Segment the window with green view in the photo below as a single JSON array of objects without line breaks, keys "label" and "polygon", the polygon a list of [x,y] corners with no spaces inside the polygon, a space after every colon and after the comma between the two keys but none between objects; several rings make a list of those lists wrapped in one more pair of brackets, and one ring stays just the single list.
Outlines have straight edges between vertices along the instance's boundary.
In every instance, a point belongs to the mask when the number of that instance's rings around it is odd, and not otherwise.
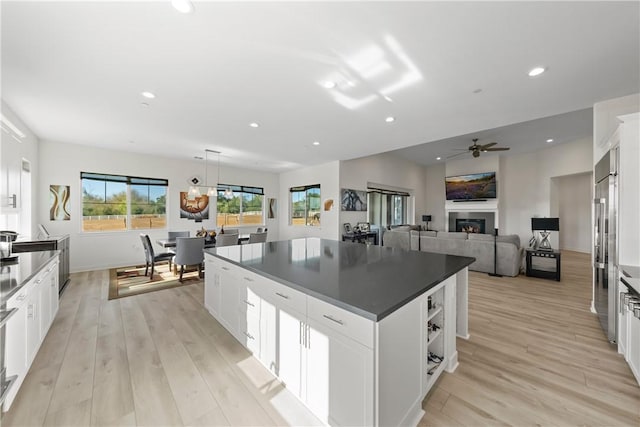
[{"label": "window with green view", "polygon": [[264,192],[263,188],[246,186],[222,184],[218,184],[217,188],[218,192],[217,201],[217,226],[250,225],[264,225]]},{"label": "window with green view", "polygon": [[147,229],[166,228],[166,199],[168,184],[168,180],[81,172],[82,194],[82,209],[83,213],[82,228],[83,232],[102,232]]},{"label": "window with green view", "polygon": [[320,184],[315,185],[303,186],[289,188],[291,201],[290,210],[291,213],[290,220],[291,225],[297,225],[320,226],[320,220],[321,205],[320,198]]}]

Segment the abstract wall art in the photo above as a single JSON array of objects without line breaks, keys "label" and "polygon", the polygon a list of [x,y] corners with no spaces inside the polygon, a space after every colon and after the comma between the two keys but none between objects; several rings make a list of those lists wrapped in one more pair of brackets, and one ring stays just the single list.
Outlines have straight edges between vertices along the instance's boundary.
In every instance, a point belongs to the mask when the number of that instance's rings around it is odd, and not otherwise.
[{"label": "abstract wall art", "polygon": [[180,218],[185,218],[199,222],[209,219],[209,197],[205,195],[198,196],[192,199],[188,199],[188,192],[180,192]]},{"label": "abstract wall art", "polygon": [[66,221],[70,220],[69,206],[70,194],[70,186],[66,185],[50,185],[50,220],[55,221]]},{"label": "abstract wall art", "polygon": [[365,191],[349,189],[341,189],[341,211],[367,211],[367,192]]}]

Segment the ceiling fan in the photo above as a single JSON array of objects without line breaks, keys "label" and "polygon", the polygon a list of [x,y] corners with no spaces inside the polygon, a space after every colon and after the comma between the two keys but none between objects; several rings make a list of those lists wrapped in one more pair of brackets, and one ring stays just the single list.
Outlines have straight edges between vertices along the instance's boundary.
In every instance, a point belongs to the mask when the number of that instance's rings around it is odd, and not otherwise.
[{"label": "ceiling fan", "polygon": [[463,152],[455,154],[451,156],[447,157],[448,159],[464,154],[469,151],[472,153],[473,157],[479,157],[481,152],[506,151],[510,149],[509,147],[493,147],[498,143],[492,142],[485,144],[478,144],[478,138],[472,138],[473,144],[466,149],[457,149],[459,150],[463,150]]}]

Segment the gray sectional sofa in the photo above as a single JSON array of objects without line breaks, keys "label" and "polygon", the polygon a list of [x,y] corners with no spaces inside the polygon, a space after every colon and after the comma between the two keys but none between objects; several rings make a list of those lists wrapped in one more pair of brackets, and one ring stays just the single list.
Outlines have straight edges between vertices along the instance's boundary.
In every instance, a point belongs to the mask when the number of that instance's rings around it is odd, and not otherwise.
[{"label": "gray sectional sofa", "polygon": [[[494,236],[487,234],[478,234],[462,232],[452,232],[418,231],[419,226],[405,226],[385,231],[382,238],[383,245],[408,250],[417,250],[455,255],[474,257],[476,261],[468,267],[471,270],[489,273],[494,273]],[[508,276],[516,276],[520,273],[523,254],[523,249],[520,245],[520,240],[518,235],[497,236],[497,273]]]}]

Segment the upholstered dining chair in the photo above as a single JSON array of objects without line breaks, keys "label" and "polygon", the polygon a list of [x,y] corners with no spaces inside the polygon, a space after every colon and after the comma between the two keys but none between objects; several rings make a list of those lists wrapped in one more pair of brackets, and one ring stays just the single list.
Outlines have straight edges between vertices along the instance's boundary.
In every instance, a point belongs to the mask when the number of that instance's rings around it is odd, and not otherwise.
[{"label": "upholstered dining chair", "polygon": [[266,242],[267,236],[267,232],[258,232],[256,233],[250,233],[248,243],[253,243]]},{"label": "upholstered dining chair", "polygon": [[171,252],[166,252],[158,254],[155,254],[150,238],[147,234],[140,234],[141,239],[145,253],[145,259],[146,263],[145,270],[145,277],[149,270],[150,265],[151,269],[149,276],[152,280],[155,266],[156,262],[161,262],[168,261],[169,265],[169,269],[171,269],[171,261],[175,254]]},{"label": "upholstered dining chair", "polygon": [[184,270],[184,266],[197,265],[198,269],[198,277],[202,278],[202,265],[204,261],[204,245],[205,241],[204,237],[178,237],[176,240],[176,252],[174,262],[176,265],[180,265],[180,272],[179,281],[182,282]]},{"label": "upholstered dining chair", "polygon": [[224,234],[239,234],[239,229],[237,228],[226,228],[228,229],[224,229]]},{"label": "upholstered dining chair", "polygon": [[[170,240],[174,240],[179,237],[190,237],[190,231],[169,231],[168,234],[168,239]],[[173,248],[169,248],[168,251],[175,254],[176,250],[175,247]]]},{"label": "upholstered dining chair", "polygon": [[225,231],[225,234],[219,234],[216,238],[216,247],[221,247],[226,246],[237,245],[239,242],[239,234],[230,234]]}]

